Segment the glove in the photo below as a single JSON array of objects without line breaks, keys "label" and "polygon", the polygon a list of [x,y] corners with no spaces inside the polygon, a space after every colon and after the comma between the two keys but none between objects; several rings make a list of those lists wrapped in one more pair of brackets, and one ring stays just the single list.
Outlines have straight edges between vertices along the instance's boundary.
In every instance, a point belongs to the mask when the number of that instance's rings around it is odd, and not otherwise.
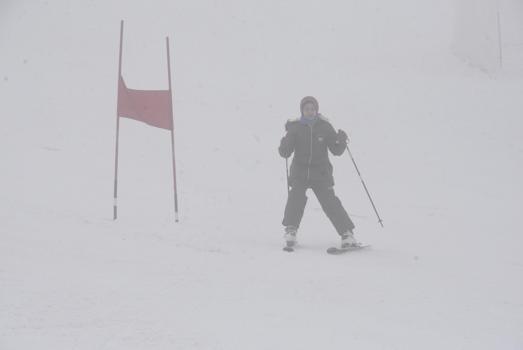
[{"label": "glove", "polygon": [[339,142],[348,143],[348,136],[344,130],[339,129],[337,134],[337,138]]},{"label": "glove", "polygon": [[285,129],[288,133],[289,130],[289,127],[291,123],[291,120],[287,120],[286,124],[285,125]]}]

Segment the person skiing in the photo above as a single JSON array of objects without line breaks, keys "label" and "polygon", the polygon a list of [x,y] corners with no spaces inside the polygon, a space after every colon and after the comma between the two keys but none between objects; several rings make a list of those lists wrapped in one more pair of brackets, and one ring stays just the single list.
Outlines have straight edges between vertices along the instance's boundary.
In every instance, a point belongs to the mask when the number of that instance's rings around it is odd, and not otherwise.
[{"label": "person skiing", "polygon": [[337,132],[326,118],[320,114],[318,101],[313,96],[306,96],[301,101],[300,105],[301,117],[294,120],[288,120],[285,125],[286,134],[281,140],[278,153],[284,158],[288,158],[294,153],[290,169],[288,197],[282,223],[285,228],[285,235],[286,247],[291,248],[297,244],[296,235],[303,215],[307,200],[306,192],[310,187],[316,196],[323,210],[330,220],[341,237],[341,248],[347,248],[360,245],[354,237],[353,231],[355,226],[334,191],[333,168],[329,160],[328,151],[337,156],[341,156],[347,147],[348,135],[341,129]]}]

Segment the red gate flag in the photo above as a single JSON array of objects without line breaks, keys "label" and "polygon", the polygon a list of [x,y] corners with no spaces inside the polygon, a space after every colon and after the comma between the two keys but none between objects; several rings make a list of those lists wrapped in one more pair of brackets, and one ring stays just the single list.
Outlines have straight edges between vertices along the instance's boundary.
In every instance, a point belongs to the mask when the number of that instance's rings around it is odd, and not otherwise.
[{"label": "red gate flag", "polygon": [[124,117],[140,121],[159,128],[170,130],[173,128],[171,110],[171,90],[136,90],[127,88],[122,76],[119,77],[118,92],[117,113],[119,117]]},{"label": "red gate flag", "polygon": [[113,220],[117,219],[118,173],[119,133],[120,117],[128,118],[143,122],[152,126],[164,129],[170,130],[171,140],[172,159],[175,221],[178,222],[178,205],[175,156],[174,133],[174,119],[172,99],[171,70],[170,63],[169,38],[166,36],[166,43],[168,86],[168,90],[137,90],[127,88],[122,75],[122,63],[123,29],[124,23],[122,19],[120,23],[120,39],[119,52],[117,105],[116,122],[115,155],[113,205]]}]

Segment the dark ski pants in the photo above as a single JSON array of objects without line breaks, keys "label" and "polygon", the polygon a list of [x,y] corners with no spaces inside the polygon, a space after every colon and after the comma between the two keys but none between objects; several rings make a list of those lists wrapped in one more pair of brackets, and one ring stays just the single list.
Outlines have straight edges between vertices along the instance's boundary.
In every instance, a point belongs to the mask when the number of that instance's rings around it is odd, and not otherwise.
[{"label": "dark ski pants", "polygon": [[298,228],[302,219],[307,200],[306,192],[308,188],[311,188],[319,201],[322,208],[340,235],[354,229],[354,224],[343,207],[341,202],[335,194],[333,187],[323,184],[296,182],[292,187],[289,194],[282,223],[285,226],[294,226]]}]

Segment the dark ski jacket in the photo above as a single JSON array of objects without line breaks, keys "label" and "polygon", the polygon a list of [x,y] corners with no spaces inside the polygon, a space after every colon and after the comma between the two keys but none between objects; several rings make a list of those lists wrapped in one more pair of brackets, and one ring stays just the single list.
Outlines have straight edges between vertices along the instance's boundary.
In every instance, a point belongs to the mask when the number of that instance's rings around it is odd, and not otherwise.
[{"label": "dark ski jacket", "polygon": [[281,140],[279,148],[279,154],[283,157],[288,159],[294,151],[294,155],[290,169],[290,182],[291,186],[297,181],[319,185],[334,186],[333,172],[333,168],[329,160],[328,153],[328,149],[334,155],[338,156],[342,155],[346,147],[346,141],[338,140],[338,135],[330,123],[325,117],[318,115],[317,119],[312,125],[302,122],[300,119],[289,121],[287,125],[287,133]]}]

